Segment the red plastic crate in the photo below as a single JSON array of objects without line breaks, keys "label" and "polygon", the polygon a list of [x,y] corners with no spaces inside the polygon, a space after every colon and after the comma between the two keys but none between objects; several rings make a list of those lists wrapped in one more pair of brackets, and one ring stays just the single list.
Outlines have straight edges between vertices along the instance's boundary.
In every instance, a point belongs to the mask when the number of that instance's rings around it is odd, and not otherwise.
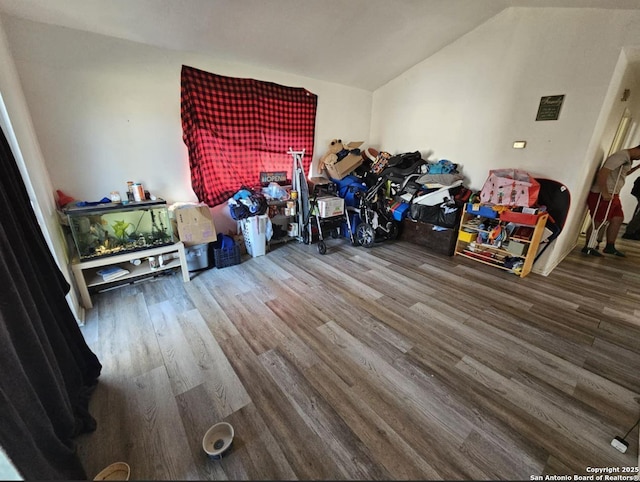
[{"label": "red plastic crate", "polygon": [[512,222],[518,224],[522,224],[526,225],[535,226],[537,223],[539,216],[538,214],[530,214],[519,212],[505,211],[500,214],[500,221]]}]

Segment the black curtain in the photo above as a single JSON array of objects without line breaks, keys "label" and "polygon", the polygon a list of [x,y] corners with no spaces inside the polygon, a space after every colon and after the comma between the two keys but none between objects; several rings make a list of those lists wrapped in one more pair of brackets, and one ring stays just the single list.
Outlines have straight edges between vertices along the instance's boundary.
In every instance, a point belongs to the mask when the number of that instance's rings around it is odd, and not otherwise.
[{"label": "black curtain", "polygon": [[100,362],[87,345],[64,296],[70,288],[49,250],[30,203],[25,186],[4,133],[0,130],[0,391],[0,444],[25,479],[86,479],[86,474],[76,453],[74,439],[79,433],[94,430],[96,423],[88,411],[89,398],[102,368]]}]

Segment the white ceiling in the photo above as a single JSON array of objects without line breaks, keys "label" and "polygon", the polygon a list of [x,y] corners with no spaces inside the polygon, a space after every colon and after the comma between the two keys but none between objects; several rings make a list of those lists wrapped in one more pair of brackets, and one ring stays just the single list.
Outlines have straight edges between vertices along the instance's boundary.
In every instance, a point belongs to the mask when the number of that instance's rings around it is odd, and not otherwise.
[{"label": "white ceiling", "polygon": [[374,90],[510,6],[627,9],[640,9],[640,0],[0,0],[0,12],[34,21],[97,33],[179,51],[189,51],[370,90]]}]

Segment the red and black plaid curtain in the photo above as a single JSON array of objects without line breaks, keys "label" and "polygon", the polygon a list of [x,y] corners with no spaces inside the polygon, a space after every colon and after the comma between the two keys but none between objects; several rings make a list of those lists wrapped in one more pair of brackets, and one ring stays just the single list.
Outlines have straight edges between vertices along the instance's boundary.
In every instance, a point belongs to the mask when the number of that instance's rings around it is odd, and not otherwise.
[{"label": "red and black plaid curtain", "polygon": [[287,87],[272,83],[254,80],[221,76],[183,65],[181,79],[181,112],[183,131],[183,139],[188,149],[193,190],[200,201],[212,206],[226,202],[241,186],[256,186],[259,182],[259,172],[284,171],[291,175],[294,160],[288,152],[291,147],[295,151],[305,150],[303,164],[307,173],[313,155],[317,96],[302,88]]}]

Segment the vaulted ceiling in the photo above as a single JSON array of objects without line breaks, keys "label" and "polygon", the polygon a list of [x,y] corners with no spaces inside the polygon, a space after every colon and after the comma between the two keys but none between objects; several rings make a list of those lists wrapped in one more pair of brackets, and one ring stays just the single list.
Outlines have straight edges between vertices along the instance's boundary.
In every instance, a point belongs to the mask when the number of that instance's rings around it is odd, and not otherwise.
[{"label": "vaulted ceiling", "polygon": [[640,9],[640,0],[0,0],[0,12],[21,18],[110,36],[174,50],[201,53],[217,58],[249,64],[370,90],[374,90],[502,11],[511,6],[534,7]]}]

